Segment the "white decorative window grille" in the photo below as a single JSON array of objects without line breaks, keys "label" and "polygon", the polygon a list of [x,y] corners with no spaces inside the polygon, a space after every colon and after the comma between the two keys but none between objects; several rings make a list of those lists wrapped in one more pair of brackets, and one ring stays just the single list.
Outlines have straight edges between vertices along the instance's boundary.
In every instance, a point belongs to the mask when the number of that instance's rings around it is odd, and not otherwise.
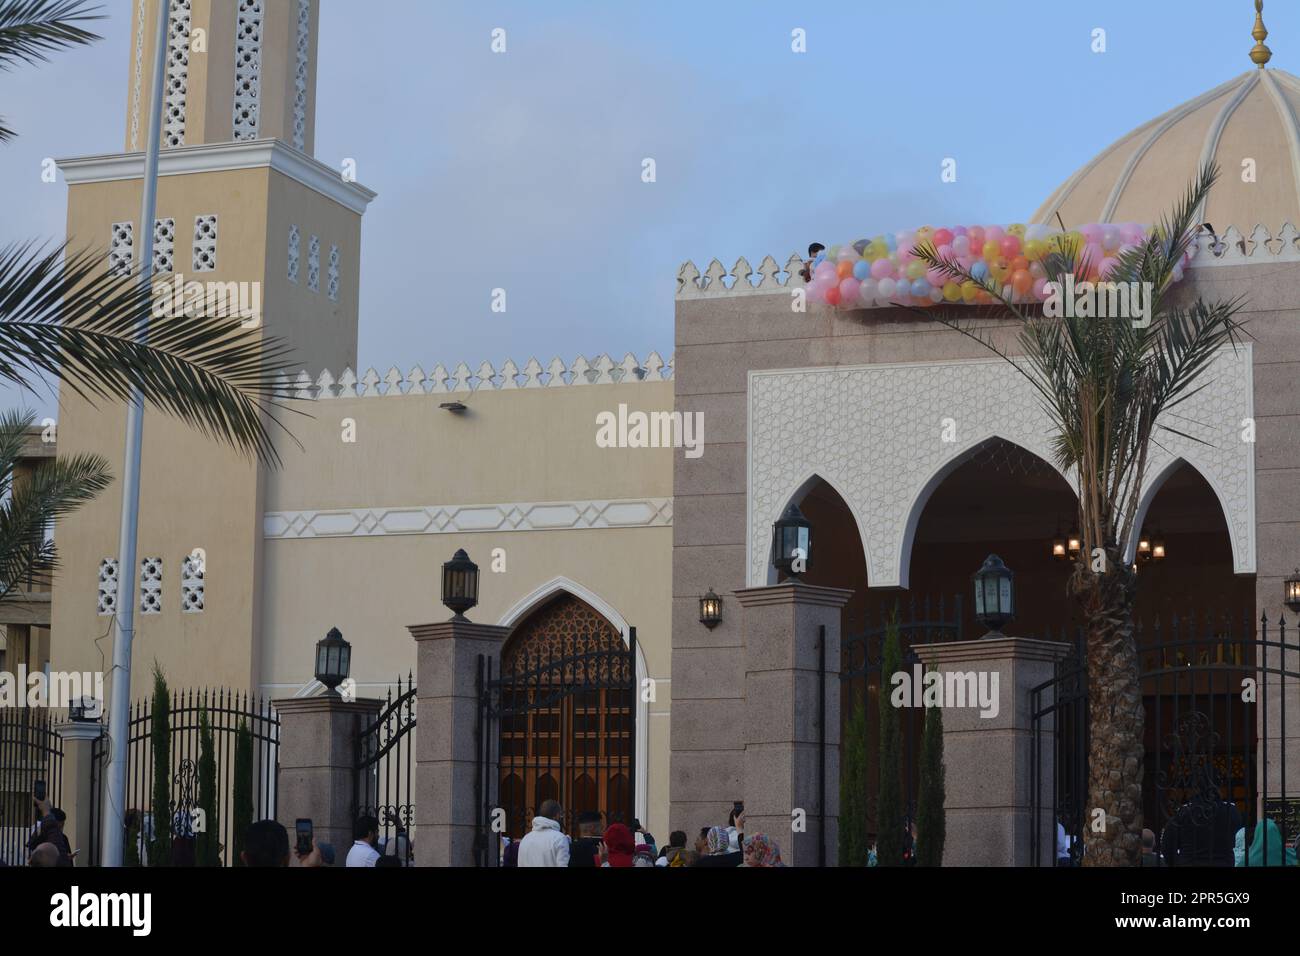
[{"label": "white decorative window grille", "polygon": [[117,605],[118,573],[119,567],[117,559],[106,558],[100,561],[98,578],[97,599],[97,613],[102,616],[111,615],[115,613]]},{"label": "white decorative window grille", "polygon": [[135,65],[132,101],[131,134],[131,150],[139,150],[139,132],[140,102],[143,73],[144,42],[146,18],[146,3],[137,3],[137,14],[136,39],[134,61]]},{"label": "white decorative window grille", "polygon": [[196,217],[195,222],[192,261],[193,272],[206,272],[215,270],[217,261],[217,239],[218,217],[214,215]]},{"label": "white decorative window grille", "polygon": [[312,235],[309,241],[308,274],[308,288],[314,292],[319,292],[320,245],[319,237]]},{"label": "white decorative window grille", "polygon": [[340,253],[338,245],[331,245],[329,254],[328,277],[328,298],[334,301],[338,301],[340,280]]},{"label": "white decorative window grille", "polygon": [[205,559],[201,551],[197,551],[185,557],[183,562],[182,585],[182,610],[186,613],[198,613],[204,611]]},{"label": "white decorative window grille", "polygon": [[298,0],[296,47],[295,88],[293,110],[293,146],[299,150],[305,150],[305,132],[307,109],[308,62],[310,35],[310,0]]},{"label": "white decorative window grille", "polygon": [[174,271],[174,250],[175,220],[171,218],[155,220],[154,235],[153,270],[154,274],[165,273],[170,273]]},{"label": "white decorative window grille", "polygon": [[161,557],[146,557],[141,560],[140,593],[140,610],[142,614],[156,614],[161,612],[162,584],[162,576],[163,566]]},{"label": "white decorative window grille", "polygon": [[300,255],[300,233],[297,226],[291,224],[289,229],[288,244],[288,264],[287,275],[289,282],[298,283]]},{"label": "white decorative window grille", "polygon": [[108,262],[110,275],[119,276],[128,276],[132,268],[133,254],[133,222],[128,222],[112,223],[112,229]]},{"label": "white decorative window grille", "polygon": [[264,0],[238,0],[235,46],[235,85],[232,132],[234,141],[257,139],[259,126],[259,113],[261,50]]},{"label": "white decorative window grille", "polygon": [[191,27],[191,0],[173,0],[169,10],[167,63],[166,68],[164,143],[167,147],[183,146],[185,138],[187,84],[188,74],[188,57]]}]

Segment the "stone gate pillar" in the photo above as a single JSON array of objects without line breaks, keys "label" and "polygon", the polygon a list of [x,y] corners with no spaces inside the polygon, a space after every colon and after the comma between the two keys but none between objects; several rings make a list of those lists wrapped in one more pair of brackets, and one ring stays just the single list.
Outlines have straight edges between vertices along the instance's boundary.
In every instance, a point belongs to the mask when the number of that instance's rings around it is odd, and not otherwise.
[{"label": "stone gate pillar", "polygon": [[415,814],[416,818],[415,857],[418,866],[473,866],[478,807],[476,801],[493,795],[476,795],[478,698],[476,686],[480,654],[492,660],[494,673],[499,672],[500,653],[511,628],[476,624],[460,616],[447,621],[408,627],[417,644],[417,707],[419,726],[416,745]]},{"label": "stone gate pillar", "polygon": [[[1054,677],[1055,664],[1071,652],[1068,644],[1021,638],[1003,637],[912,646],[925,665],[945,674],[952,672],[998,675],[997,714],[983,717],[978,706],[945,709],[943,716],[946,835],[943,860],[944,866],[1026,866],[1031,862],[1033,737],[1030,690]],[[1050,718],[1043,726],[1039,770],[1041,811],[1038,838],[1042,865],[1054,865],[1055,822],[1052,818],[1052,794],[1055,769]],[[1048,707],[1054,702],[1045,694],[1041,706]]]},{"label": "stone gate pillar", "polygon": [[88,865],[95,849],[92,845],[91,809],[93,804],[92,783],[94,777],[93,756],[95,742],[105,733],[106,727],[98,721],[68,721],[54,726],[63,741],[63,757],[61,807],[68,816],[64,824],[64,832],[72,849],[82,849],[82,854],[77,857],[77,865]]},{"label": "stone gate pillar", "polygon": [[334,846],[336,865],[341,866],[352,843],[357,779],[355,769],[357,741],[361,730],[377,718],[382,702],[376,699],[345,700],[337,694],[324,694],[316,697],[281,699],[272,702],[280,721],[277,788],[277,817],[290,832],[292,844],[295,820],[300,817],[312,819],[316,844],[328,843]]},{"label": "stone gate pillar", "polygon": [[[822,862],[834,866],[838,844],[840,699],[839,683],[841,612],[853,591],[786,582],[775,586],[742,589],[734,592],[743,610],[744,670],[744,794],[747,834],[766,833],[778,842],[786,865],[815,866]],[[806,826],[802,832],[794,832],[791,819],[796,810],[803,810]],[[824,663],[820,643],[823,632],[825,640]]]}]

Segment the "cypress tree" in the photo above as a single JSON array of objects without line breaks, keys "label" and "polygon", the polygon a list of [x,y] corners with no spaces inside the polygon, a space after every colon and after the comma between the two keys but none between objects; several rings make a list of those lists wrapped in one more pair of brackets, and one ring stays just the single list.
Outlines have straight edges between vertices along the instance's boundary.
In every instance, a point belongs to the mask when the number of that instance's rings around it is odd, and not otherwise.
[{"label": "cypress tree", "polygon": [[941,866],[945,836],[945,770],[943,760],[943,732],[942,707],[926,708],[921,758],[917,818],[917,866]]},{"label": "cypress tree", "polygon": [[246,719],[241,717],[237,727],[235,742],[233,776],[230,861],[232,866],[244,866],[241,855],[247,830],[253,823],[252,738]]},{"label": "cypress tree", "polygon": [[860,693],[855,696],[850,718],[845,730],[840,781],[839,866],[860,867],[866,865],[868,853],[867,830],[867,721],[865,704]]},{"label": "cypress tree", "polygon": [[879,793],[877,803],[877,849],[878,867],[902,866],[904,862],[904,823],[901,803],[900,780],[901,747],[899,714],[891,699],[892,676],[902,670],[897,611],[888,622],[882,657],[881,678],[879,697]]},{"label": "cypress tree", "polygon": [[167,866],[170,861],[172,841],[170,751],[170,713],[168,687],[161,669],[155,660],[154,667],[154,686],[151,716],[151,742],[153,758],[152,815],[153,823],[153,837],[149,853],[151,866]]},{"label": "cypress tree", "polygon": [[217,778],[213,737],[206,706],[200,709],[200,753],[198,773],[198,805],[204,812],[204,830],[196,834],[196,866],[216,867],[221,865],[220,856]]}]

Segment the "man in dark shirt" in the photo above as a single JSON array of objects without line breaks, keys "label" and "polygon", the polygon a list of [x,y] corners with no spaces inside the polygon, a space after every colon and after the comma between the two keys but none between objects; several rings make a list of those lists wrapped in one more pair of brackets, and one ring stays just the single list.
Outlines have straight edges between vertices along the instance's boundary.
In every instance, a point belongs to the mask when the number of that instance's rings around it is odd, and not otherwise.
[{"label": "man in dark shirt", "polygon": [[1230,867],[1234,865],[1233,849],[1236,832],[1243,826],[1237,805],[1222,800],[1217,790],[1212,790],[1181,806],[1162,834],[1162,852],[1166,864],[1176,866],[1207,866]]},{"label": "man in dark shirt", "polygon": [[599,867],[599,847],[601,839],[601,815],[597,812],[588,811],[577,814],[578,838],[571,842],[568,866],[573,867]]}]

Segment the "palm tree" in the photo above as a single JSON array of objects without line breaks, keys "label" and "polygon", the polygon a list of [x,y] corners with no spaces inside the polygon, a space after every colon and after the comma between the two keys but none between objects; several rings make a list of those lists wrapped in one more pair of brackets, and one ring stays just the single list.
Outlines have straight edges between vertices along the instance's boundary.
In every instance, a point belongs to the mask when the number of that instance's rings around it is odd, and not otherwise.
[{"label": "palm tree", "polygon": [[48,534],[51,523],[61,515],[71,512],[108,486],[111,480],[107,462],[101,456],[83,455],[56,459],[41,465],[25,476],[20,476],[19,464],[35,418],[33,412],[0,412],[0,601],[12,600],[21,583],[30,580],[34,574],[51,572],[57,567],[57,551]]},{"label": "palm tree", "polygon": [[[274,412],[280,408],[276,377],[288,368],[286,348],[277,340],[241,327],[237,317],[197,316],[151,321],[147,344],[137,338],[137,326],[152,308],[152,292],[137,276],[109,275],[103,253],[19,242],[0,249],[0,381],[28,388],[50,376],[87,400],[129,401],[136,388],[147,404],[264,461],[279,461],[267,427],[268,421],[283,429]],[[45,61],[49,52],[101,39],[82,25],[101,18],[85,0],[0,0],[0,69]],[[13,132],[0,123],[0,143],[14,136]]]},{"label": "palm tree", "polygon": [[[1202,377],[1220,348],[1237,342],[1239,300],[1181,302],[1171,294],[1171,283],[1194,237],[1195,219],[1219,173],[1211,164],[1200,170],[1176,209],[1136,245],[1119,255],[1108,281],[1147,283],[1152,296],[1149,326],[1121,317],[1048,317],[990,277],[979,281],[957,262],[941,258],[931,243],[917,249],[916,256],[958,282],[975,282],[994,300],[996,316],[1019,321],[1016,357],[968,320],[928,311],[924,314],[973,338],[1010,363],[1032,385],[1053,424],[1053,453],[1061,468],[1077,470],[1082,547],[1069,584],[1085,619],[1090,728],[1088,812],[1105,811],[1104,828],[1083,820],[1087,865],[1132,865],[1138,861],[1142,825],[1143,742],[1144,714],[1133,620],[1136,574],[1124,561],[1124,544],[1131,539],[1149,462],[1149,451],[1162,432],[1200,440],[1173,426],[1175,408],[1205,386]],[[1062,288],[1067,276],[1079,283],[1096,270],[1076,236],[1056,236],[1042,260],[1047,280]]]}]

